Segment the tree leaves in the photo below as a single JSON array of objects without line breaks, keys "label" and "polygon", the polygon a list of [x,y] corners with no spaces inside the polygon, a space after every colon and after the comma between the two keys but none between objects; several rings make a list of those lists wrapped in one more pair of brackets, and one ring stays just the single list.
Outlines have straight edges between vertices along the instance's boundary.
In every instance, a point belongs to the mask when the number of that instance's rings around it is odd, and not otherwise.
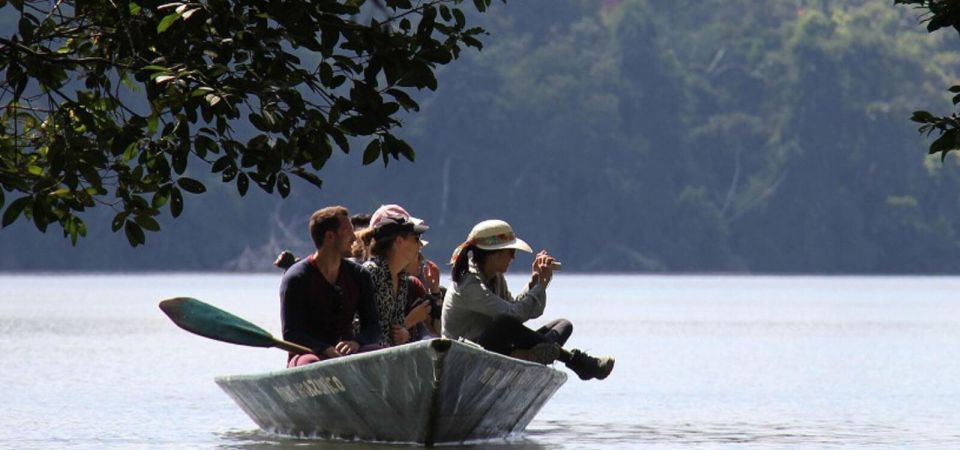
[{"label": "tree leaves", "polygon": [[173,188],[170,193],[170,208],[171,214],[174,218],[179,217],[183,210],[184,205],[183,200],[182,194],[179,189]]},{"label": "tree leaves", "polygon": [[160,230],[160,225],[156,220],[149,216],[144,215],[140,215],[135,218],[135,222],[144,229],[155,232]]},{"label": "tree leaves", "polygon": [[953,128],[946,131],[930,145],[928,153],[930,154],[941,153],[941,161],[946,158],[947,153],[958,148],[958,132],[960,132],[957,128]]},{"label": "tree leaves", "polygon": [[240,172],[237,178],[236,184],[239,195],[245,196],[248,190],[249,186],[249,178],[244,172]]},{"label": "tree leaves", "polygon": [[145,243],[145,235],[142,228],[133,221],[127,221],[124,226],[124,231],[129,243],[135,247],[141,245]]},{"label": "tree leaves", "polygon": [[419,111],[419,105],[405,92],[401,90],[397,89],[389,89],[385,92],[393,97],[405,110],[410,111]]},{"label": "tree leaves", "polygon": [[928,0],[894,0],[894,4],[910,4],[922,9],[928,9],[930,14],[925,16],[924,21],[928,22],[927,29],[928,32],[933,32],[941,28],[947,27],[951,27],[960,31],[960,6],[956,2]]},{"label": "tree leaves", "polygon": [[[14,172],[0,187],[20,197],[4,209],[5,225],[25,217],[42,231],[56,223],[73,242],[87,233],[80,215],[93,206],[110,205],[118,211],[110,227],[123,230],[131,246],[143,245],[146,233],[161,229],[156,218],[166,207],[174,218],[184,212],[183,192],[202,195],[210,182],[236,183],[238,194],[246,195],[251,181],[267,193],[292,194],[291,173],[320,189],[322,181],[316,173],[331,156],[333,144],[349,154],[352,136],[370,139],[362,155],[364,164],[403,157],[413,161],[414,150],[395,135],[403,113],[419,111],[414,91],[437,88],[436,70],[458,57],[461,46],[478,46],[479,28],[469,28],[459,0],[420,2],[389,0],[387,6],[361,1],[335,2],[292,0],[277,8],[276,3],[237,1],[192,3],[176,0],[163,4],[128,1],[126,5],[94,0],[77,5],[37,0],[10,0],[18,11],[15,36],[0,56],[0,150],[25,157],[10,166]],[[205,163],[216,176],[202,179],[183,176],[194,165]],[[260,132],[244,144],[236,139],[248,130],[245,120]],[[480,11],[490,6],[490,0],[474,0]],[[36,107],[50,104],[49,112]]]},{"label": "tree leaves", "polygon": [[163,17],[163,18],[160,22],[156,27],[157,33],[164,33],[168,29],[178,20],[183,16],[179,13],[173,13]]},{"label": "tree leaves", "polygon": [[316,175],[312,173],[308,172],[302,168],[295,168],[293,171],[294,174],[303,179],[309,182],[318,188],[322,188],[322,180]]},{"label": "tree leaves", "polygon": [[31,197],[21,197],[14,201],[8,206],[3,215],[1,227],[5,227],[13,223],[25,208],[31,204]]},{"label": "tree leaves", "polygon": [[[938,132],[940,136],[930,144],[928,154],[941,153],[941,161],[945,160],[947,154],[951,151],[960,149],[960,133],[960,118],[955,114],[948,116],[936,116],[926,111],[915,111],[910,120],[923,124],[917,130],[922,134],[928,135],[934,132]],[[932,32],[944,27],[951,27],[960,32],[960,5],[956,2],[946,2],[926,0],[894,0],[894,4],[913,5],[920,9],[927,9],[929,13],[924,20],[928,22],[927,31]],[[947,90],[954,94],[952,101],[954,106],[960,105],[960,85],[954,85]]]},{"label": "tree leaves", "polygon": [[363,157],[363,164],[368,165],[375,161],[379,158],[381,151],[381,145],[379,139],[373,139],[367,146],[364,152]]},{"label": "tree leaves", "polygon": [[920,123],[928,123],[936,121],[936,117],[929,112],[925,111],[915,111],[911,118],[912,121]]},{"label": "tree leaves", "polygon": [[289,195],[290,191],[290,182],[288,177],[283,173],[279,173],[277,176],[276,186],[279,193],[280,193],[281,197],[285,198]]},{"label": "tree leaves", "polygon": [[928,154],[932,154],[941,153],[941,161],[945,160],[947,154],[951,151],[960,149],[960,116],[954,115],[942,117],[936,116],[926,111],[915,111],[911,117],[912,121],[922,124],[917,130],[922,134],[930,135],[935,132],[940,135],[929,145]]},{"label": "tree leaves", "polygon": [[194,179],[186,177],[181,177],[177,180],[177,184],[184,190],[191,193],[198,194],[204,193],[206,191],[206,187],[200,182]]},{"label": "tree leaves", "polygon": [[491,2],[490,0],[474,0],[474,4],[477,10],[481,12],[484,12]]},{"label": "tree leaves", "polygon": [[77,241],[79,237],[85,237],[87,233],[87,228],[85,223],[78,217],[72,217],[64,223],[63,229],[64,231],[64,236],[70,238],[72,245],[76,245]]}]

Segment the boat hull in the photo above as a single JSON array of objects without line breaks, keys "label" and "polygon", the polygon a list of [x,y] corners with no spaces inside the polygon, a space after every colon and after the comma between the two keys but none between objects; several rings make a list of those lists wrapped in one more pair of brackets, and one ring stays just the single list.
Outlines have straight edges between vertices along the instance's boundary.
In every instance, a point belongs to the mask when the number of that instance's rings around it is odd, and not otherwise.
[{"label": "boat hull", "polygon": [[217,377],[216,382],[263,430],[284,435],[315,438],[432,444],[503,438],[522,431],[566,380],[566,374],[552,368],[507,357],[456,341],[437,339],[307,365],[265,374]]}]

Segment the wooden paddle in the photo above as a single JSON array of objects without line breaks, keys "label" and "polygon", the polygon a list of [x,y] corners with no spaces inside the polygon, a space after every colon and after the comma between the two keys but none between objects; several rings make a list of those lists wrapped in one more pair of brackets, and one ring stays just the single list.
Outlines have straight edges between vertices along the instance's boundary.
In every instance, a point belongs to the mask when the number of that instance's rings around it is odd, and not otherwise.
[{"label": "wooden paddle", "polygon": [[161,301],[158,306],[174,323],[183,329],[198,335],[224,342],[257,347],[277,347],[298,354],[313,353],[311,349],[297,344],[277,339],[265,330],[251,323],[232,314],[193,298],[185,297],[178,297]]}]

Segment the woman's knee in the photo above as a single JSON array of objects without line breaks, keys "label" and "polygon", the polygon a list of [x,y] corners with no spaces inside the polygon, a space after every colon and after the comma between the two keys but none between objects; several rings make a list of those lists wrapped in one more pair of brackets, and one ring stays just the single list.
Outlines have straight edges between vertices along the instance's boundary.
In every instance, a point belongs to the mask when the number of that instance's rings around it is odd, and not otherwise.
[{"label": "woman's knee", "polygon": [[539,329],[540,333],[545,333],[551,331],[569,336],[573,330],[573,324],[568,320],[560,318],[550,321]]},{"label": "woman's knee", "polygon": [[539,331],[543,334],[551,341],[560,345],[564,345],[571,335],[573,330],[573,324],[569,321],[565,319],[556,319],[545,326]]},{"label": "woman's knee", "polygon": [[564,330],[568,333],[572,333],[574,328],[572,322],[566,319],[558,319],[556,324],[555,329],[559,329]]}]

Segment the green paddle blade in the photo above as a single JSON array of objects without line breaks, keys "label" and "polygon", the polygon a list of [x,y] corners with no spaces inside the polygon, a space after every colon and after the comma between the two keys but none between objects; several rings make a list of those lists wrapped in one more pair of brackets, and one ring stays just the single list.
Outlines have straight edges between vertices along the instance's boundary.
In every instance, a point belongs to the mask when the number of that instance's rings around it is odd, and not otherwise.
[{"label": "green paddle blade", "polygon": [[242,345],[258,347],[272,347],[277,345],[277,341],[265,330],[247,321],[227,312],[193,298],[183,297],[178,297],[161,301],[159,307],[176,325],[190,332],[216,340]]}]

